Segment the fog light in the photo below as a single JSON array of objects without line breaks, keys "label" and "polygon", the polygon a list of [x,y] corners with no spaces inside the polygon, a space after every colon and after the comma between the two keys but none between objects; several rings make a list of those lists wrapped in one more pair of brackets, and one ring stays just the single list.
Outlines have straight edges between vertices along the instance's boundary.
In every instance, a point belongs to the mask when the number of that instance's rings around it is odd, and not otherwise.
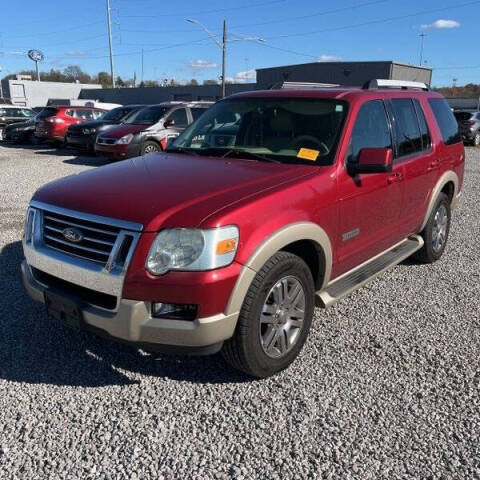
[{"label": "fog light", "polygon": [[197,305],[189,304],[175,304],[155,302],[152,305],[152,317],[157,318],[161,318],[192,321],[196,318],[198,309]]}]

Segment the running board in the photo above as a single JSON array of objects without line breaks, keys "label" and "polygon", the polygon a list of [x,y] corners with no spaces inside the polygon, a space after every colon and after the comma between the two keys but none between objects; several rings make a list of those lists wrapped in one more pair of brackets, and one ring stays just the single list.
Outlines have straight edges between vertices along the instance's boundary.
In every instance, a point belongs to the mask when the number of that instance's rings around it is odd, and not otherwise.
[{"label": "running board", "polygon": [[396,265],[410,256],[422,247],[424,243],[423,238],[417,235],[408,238],[386,251],[378,255],[372,259],[364,263],[330,283],[324,290],[316,292],[316,306],[325,308],[329,307],[355,290],[361,287],[381,274],[388,269]]}]

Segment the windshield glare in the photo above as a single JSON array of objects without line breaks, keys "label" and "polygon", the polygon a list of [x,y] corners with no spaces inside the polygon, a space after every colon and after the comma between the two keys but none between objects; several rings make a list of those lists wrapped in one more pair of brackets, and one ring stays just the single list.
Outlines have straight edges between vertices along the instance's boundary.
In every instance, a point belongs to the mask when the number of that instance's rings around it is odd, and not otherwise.
[{"label": "windshield glare", "polygon": [[142,109],[128,117],[125,123],[132,124],[152,125],[156,123],[165,115],[168,110],[168,107],[157,106],[153,106]]},{"label": "windshield glare", "polygon": [[120,107],[111,110],[103,114],[100,118],[101,120],[112,121],[116,122],[119,121],[127,115],[131,110],[130,108]]},{"label": "windshield glare", "polygon": [[284,162],[328,164],[332,162],[346,114],[346,102],[329,99],[295,98],[234,98],[217,103],[207,111],[175,140],[169,151],[193,150],[200,154],[226,156],[233,152],[243,152],[260,155]]}]

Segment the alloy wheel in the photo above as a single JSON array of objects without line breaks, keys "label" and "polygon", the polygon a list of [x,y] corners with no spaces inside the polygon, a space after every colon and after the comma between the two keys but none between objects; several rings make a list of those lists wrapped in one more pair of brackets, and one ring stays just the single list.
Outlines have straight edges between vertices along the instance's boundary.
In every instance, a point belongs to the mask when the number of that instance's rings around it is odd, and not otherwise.
[{"label": "alloy wheel", "polygon": [[448,213],[447,209],[445,205],[441,204],[435,214],[433,225],[432,234],[432,246],[433,250],[437,253],[441,251],[446,242],[448,223]]},{"label": "alloy wheel", "polygon": [[260,318],[260,326],[259,330],[261,345],[263,350],[266,355],[272,358],[279,358],[283,357],[293,348],[299,337],[304,324],[305,308],[305,292],[303,287],[299,280],[293,276],[287,276],[282,278],[270,289],[263,306]]}]

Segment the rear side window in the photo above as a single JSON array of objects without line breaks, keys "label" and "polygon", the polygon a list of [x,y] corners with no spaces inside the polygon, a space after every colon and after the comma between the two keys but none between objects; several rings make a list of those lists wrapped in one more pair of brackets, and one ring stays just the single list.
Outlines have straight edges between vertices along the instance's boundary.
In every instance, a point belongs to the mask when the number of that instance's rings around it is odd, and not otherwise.
[{"label": "rear side window", "polygon": [[188,122],[185,108],[181,108],[174,111],[169,115],[168,119],[170,120],[174,120],[176,126],[184,126],[188,124]]},{"label": "rear side window", "polygon": [[429,132],[428,127],[424,113],[420,103],[418,100],[414,99],[413,101],[417,115],[422,141],[422,146],[423,150],[428,150],[431,146],[431,137]]},{"label": "rear side window", "polygon": [[392,148],[391,136],[386,114],[384,103],[380,100],[374,100],[366,103],[361,107],[357,116],[350,143],[348,158],[348,163],[357,163],[360,152],[363,148]]},{"label": "rear side window", "polygon": [[422,151],[422,140],[416,112],[413,103],[411,99],[393,99],[391,102],[395,123],[395,131],[397,143],[397,156],[401,157],[414,154],[418,152]]},{"label": "rear side window", "polygon": [[93,117],[93,115],[92,110],[86,109],[76,109],[75,112],[75,117],[78,118],[86,120],[92,119]]},{"label": "rear side window", "polygon": [[191,108],[192,118],[193,116],[193,121],[197,120],[206,110],[205,108]]},{"label": "rear side window", "polygon": [[446,100],[441,98],[432,98],[428,100],[433,112],[442,135],[444,143],[447,145],[458,143],[461,141],[458,124]]}]

